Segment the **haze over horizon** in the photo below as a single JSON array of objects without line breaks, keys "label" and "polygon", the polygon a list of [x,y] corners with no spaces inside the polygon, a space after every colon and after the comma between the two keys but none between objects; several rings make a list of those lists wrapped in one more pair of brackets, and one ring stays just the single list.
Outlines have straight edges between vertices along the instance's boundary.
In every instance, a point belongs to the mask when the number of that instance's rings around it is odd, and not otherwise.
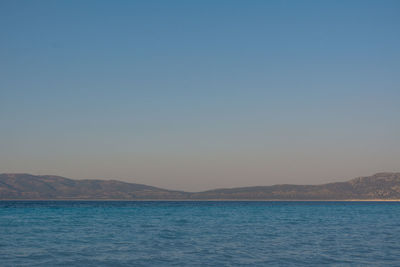
[{"label": "haze over horizon", "polygon": [[115,179],[176,190],[199,191],[212,188],[281,184],[320,184],[383,172],[400,172],[400,1],[203,1],[199,2],[175,1],[1,1],[0,6],[0,100],[0,173],[52,174],[77,179]]}]

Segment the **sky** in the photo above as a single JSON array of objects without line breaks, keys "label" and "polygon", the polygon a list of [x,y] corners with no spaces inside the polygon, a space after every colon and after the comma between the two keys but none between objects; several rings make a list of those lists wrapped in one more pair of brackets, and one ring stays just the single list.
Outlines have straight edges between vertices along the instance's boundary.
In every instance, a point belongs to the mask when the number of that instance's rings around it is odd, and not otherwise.
[{"label": "sky", "polygon": [[0,4],[0,172],[10,172],[57,175],[78,179],[115,179],[173,189],[197,191],[215,188],[289,183],[298,184],[315,184],[345,180],[384,171],[400,171],[400,1],[256,1],[160,1],[26,1],[2,0]]}]

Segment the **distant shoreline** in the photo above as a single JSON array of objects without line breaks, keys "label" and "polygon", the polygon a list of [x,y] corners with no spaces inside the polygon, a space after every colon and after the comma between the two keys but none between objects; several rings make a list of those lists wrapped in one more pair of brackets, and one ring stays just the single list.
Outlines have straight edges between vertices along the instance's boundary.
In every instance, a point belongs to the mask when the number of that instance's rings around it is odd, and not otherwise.
[{"label": "distant shoreline", "polygon": [[282,201],[328,201],[343,201],[396,202],[400,201],[400,173],[378,173],[371,176],[355,178],[345,182],[339,182],[316,185],[299,185],[281,184],[269,186],[256,186],[232,188],[223,188],[197,192],[189,192],[165,189],[141,184],[131,183],[114,180],[76,180],[58,176],[50,176],[46,175],[38,176],[27,174],[0,174],[0,200],[17,201],[159,201],[215,201],[248,201],[267,201],[271,202]]},{"label": "distant shoreline", "polygon": [[160,202],[400,202],[400,199],[344,199],[308,200],[300,199],[302,200],[282,199],[0,199],[0,202],[5,201],[67,201],[94,202],[98,202],[102,201],[107,202]]}]

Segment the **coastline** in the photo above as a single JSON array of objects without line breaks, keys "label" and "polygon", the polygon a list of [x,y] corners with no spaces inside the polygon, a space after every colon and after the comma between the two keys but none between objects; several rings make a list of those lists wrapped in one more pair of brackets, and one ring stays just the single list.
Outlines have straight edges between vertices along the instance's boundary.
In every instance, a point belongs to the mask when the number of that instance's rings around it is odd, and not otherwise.
[{"label": "coastline", "polygon": [[72,201],[89,202],[149,202],[400,202],[400,199],[324,199],[318,200],[312,199],[310,200],[304,199],[246,199],[0,199],[0,202],[5,201],[44,201],[67,201],[74,202]]}]

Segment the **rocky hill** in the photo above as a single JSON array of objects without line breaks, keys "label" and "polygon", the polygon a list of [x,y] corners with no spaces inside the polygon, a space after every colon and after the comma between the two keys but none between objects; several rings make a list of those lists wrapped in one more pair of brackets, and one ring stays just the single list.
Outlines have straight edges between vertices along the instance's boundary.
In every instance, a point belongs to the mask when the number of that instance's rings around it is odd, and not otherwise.
[{"label": "rocky hill", "polygon": [[0,174],[0,199],[176,199],[187,197],[188,194],[184,192],[167,190],[140,184],[129,183],[113,180],[75,180],[57,176],[52,176],[46,175],[42,176],[38,176],[27,174]]},{"label": "rocky hill", "polygon": [[369,199],[400,199],[400,173],[379,173],[371,176],[356,178],[346,182],[340,182],[317,185],[291,185],[287,184],[281,185],[247,187],[224,189],[218,189],[193,193],[163,189],[146,185],[130,183],[113,180],[75,180],[57,176],[39,176],[27,174],[0,174],[0,199],[110,199],[143,200],[150,199],[203,200],[210,199],[221,200],[225,199],[236,200],[330,200]]},{"label": "rocky hill", "polygon": [[224,198],[235,199],[266,199],[289,200],[334,200],[357,199],[400,199],[400,173],[380,173],[367,177],[360,177],[344,182],[329,183],[320,185],[292,185],[288,184],[268,186],[261,186],[211,190],[190,195],[195,198],[216,199]]}]

